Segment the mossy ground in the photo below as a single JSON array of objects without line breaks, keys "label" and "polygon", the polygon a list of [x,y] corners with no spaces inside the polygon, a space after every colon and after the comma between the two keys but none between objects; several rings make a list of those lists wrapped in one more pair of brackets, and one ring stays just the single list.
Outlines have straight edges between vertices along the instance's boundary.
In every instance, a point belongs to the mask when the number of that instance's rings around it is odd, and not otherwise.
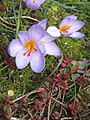
[{"label": "mossy ground", "polygon": [[[62,36],[59,38],[55,40],[56,44],[60,47],[63,52],[63,53],[66,58],[67,51],[73,56],[71,57],[77,60],[81,60],[84,58],[89,59],[90,57],[90,50],[85,48],[86,41],[89,41],[90,39],[90,8],[88,4],[84,5],[84,4],[65,4],[66,3],[72,2],[71,0],[65,0],[65,2],[63,2],[60,0],[55,0],[57,1],[51,0],[46,0],[46,1],[42,6],[41,10],[33,11],[30,9],[26,8],[25,4],[23,3],[22,3],[20,8],[20,0],[18,3],[17,0],[1,0],[0,3],[1,12],[0,15],[3,19],[4,20],[0,20],[0,43],[5,43],[3,44],[8,45],[12,39],[15,39],[16,35],[16,30],[18,33],[18,30],[25,30],[29,28],[32,25],[38,22],[25,18],[21,18],[21,16],[29,16],[33,17],[38,20],[41,20],[47,17],[48,19],[48,25],[46,26],[54,25],[58,27],[62,19],[68,15],[74,14],[74,15],[78,16],[78,19],[85,22],[85,26],[82,28],[81,32],[85,33],[85,37],[82,40],[78,39],[74,39],[76,40],[66,37]],[[18,68],[13,68],[9,66],[6,68],[1,55],[0,58],[0,70],[1,68],[0,75],[0,97],[5,96],[7,96],[7,91],[11,89],[13,90],[15,94],[14,93],[13,99],[14,99],[37,88],[38,87],[42,84],[44,78],[50,74],[50,69],[51,65],[57,61],[55,57],[51,56],[46,56],[46,66],[43,72],[39,74],[34,73],[31,69],[29,65],[24,69],[20,70],[16,69]],[[5,52],[4,56],[7,55],[6,49]],[[78,0],[73,1],[73,2],[78,1]],[[87,3],[88,1],[85,0]],[[84,1],[84,0],[82,1],[83,3]],[[9,18],[12,17],[11,19]],[[15,17],[16,15],[16,19]]]}]

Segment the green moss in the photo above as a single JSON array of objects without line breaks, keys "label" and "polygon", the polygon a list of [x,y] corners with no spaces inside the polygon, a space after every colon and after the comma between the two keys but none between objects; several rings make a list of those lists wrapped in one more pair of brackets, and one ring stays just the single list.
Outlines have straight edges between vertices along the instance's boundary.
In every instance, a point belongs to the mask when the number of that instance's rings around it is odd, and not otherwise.
[{"label": "green moss", "polygon": [[[88,14],[80,12],[69,9],[63,7],[56,4],[49,0],[46,0],[44,4],[42,5],[42,9],[39,10],[33,13],[31,9],[27,9],[25,5],[23,3],[22,8],[22,15],[35,17],[36,19],[41,20],[47,17],[48,19],[48,26],[54,25],[58,27],[56,28],[59,28],[59,25],[62,19],[68,15],[72,14],[77,15],[79,20],[81,20],[85,22],[85,27],[80,31],[84,33],[85,33],[85,38],[82,40],[78,39],[75,40],[67,37],[64,37],[63,35],[59,38],[55,40],[56,44],[60,47],[66,57],[67,51],[71,54],[73,59],[80,60],[84,58],[90,58],[90,50],[86,49],[85,50],[84,44],[85,46],[85,42],[84,40],[90,40],[90,29],[89,24],[90,26],[89,16]],[[46,66],[42,73],[38,74],[34,73],[31,69],[29,65],[24,69],[19,71],[19,70],[9,67],[8,67],[4,69],[0,72],[0,95],[2,96],[7,95],[7,91],[10,89],[12,89],[13,90],[15,94],[13,98],[17,98],[16,97],[31,91],[35,89],[41,85],[44,80],[44,78],[48,76],[50,73],[50,68],[53,62],[54,64],[57,60],[55,57],[46,55]],[[15,31],[11,32],[8,31],[10,30],[2,25],[1,26],[2,29],[0,29],[1,34],[0,35],[0,42],[4,43],[8,45],[11,40],[14,39],[15,39]],[[6,17],[10,17],[14,16],[12,2],[8,2],[8,5],[7,5],[2,2],[1,6],[5,6],[5,8],[8,7],[9,11],[4,10],[6,11],[1,12],[1,16]],[[20,30],[25,30],[35,23],[37,22],[29,19],[24,18],[26,19],[21,19]],[[17,0],[16,0],[14,4],[15,6],[16,16],[18,16],[18,13],[19,3],[17,3]],[[17,24],[16,23],[14,18],[12,19],[7,19],[7,21],[10,23]],[[4,64],[3,66],[2,61],[0,61],[0,69],[4,68],[6,65]],[[11,24],[10,25],[6,25],[14,29],[16,29],[16,26],[12,26]],[[80,8],[80,11],[82,10],[81,6]],[[7,6],[11,6],[10,8]],[[57,0],[58,2],[60,1],[58,0]]]},{"label": "green moss", "polygon": [[[10,67],[7,68],[1,71],[1,75],[0,79],[1,77],[0,81],[1,79],[0,84],[0,90],[1,96],[7,95],[8,90],[12,89],[13,90],[15,94],[14,97],[21,96],[19,95],[24,94],[33,90],[39,87],[43,81],[45,76],[48,76],[48,73],[50,73],[50,70],[49,70],[51,66],[51,64],[55,61],[52,61],[56,58],[52,57],[49,57],[49,59],[47,55],[46,60],[46,66],[44,70],[41,74],[37,74],[32,71],[29,65],[24,69],[20,70],[14,69]],[[2,65],[1,68],[3,67]]]}]

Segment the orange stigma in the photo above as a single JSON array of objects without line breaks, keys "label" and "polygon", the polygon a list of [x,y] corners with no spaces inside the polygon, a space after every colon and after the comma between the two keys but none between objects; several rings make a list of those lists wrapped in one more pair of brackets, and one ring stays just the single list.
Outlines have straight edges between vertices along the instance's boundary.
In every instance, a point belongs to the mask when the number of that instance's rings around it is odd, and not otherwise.
[{"label": "orange stigma", "polygon": [[61,27],[60,26],[60,31],[64,33],[67,32],[68,32],[68,30],[72,27],[70,25],[66,25]]},{"label": "orange stigma", "polygon": [[30,42],[26,42],[24,46],[28,49],[24,54],[24,56],[30,56],[31,51],[34,51],[32,50],[37,51],[35,47],[36,46],[34,41],[32,40],[28,41]]}]

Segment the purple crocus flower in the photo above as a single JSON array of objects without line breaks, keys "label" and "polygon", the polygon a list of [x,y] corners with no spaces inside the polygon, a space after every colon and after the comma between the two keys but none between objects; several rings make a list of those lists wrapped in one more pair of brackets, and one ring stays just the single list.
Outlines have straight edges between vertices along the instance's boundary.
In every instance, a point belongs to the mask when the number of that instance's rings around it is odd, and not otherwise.
[{"label": "purple crocus flower", "polygon": [[26,4],[28,8],[30,8],[34,10],[37,10],[41,5],[42,4],[46,1],[44,0],[23,0]]},{"label": "purple crocus flower", "polygon": [[[54,36],[54,37],[51,35],[46,31],[45,30],[45,35],[39,42],[41,42],[45,47],[45,52],[46,50],[45,55],[47,54],[55,56],[60,56],[62,53],[59,47],[53,42],[57,37]],[[41,21],[36,25],[42,26],[44,30],[46,29],[47,19],[45,19]],[[39,43],[39,44],[40,44],[41,43]]]},{"label": "purple crocus flower", "polygon": [[73,15],[72,15],[65,17],[61,22],[58,30],[55,26],[52,26],[47,29],[47,32],[53,36],[58,37],[61,35],[59,34],[64,34],[62,35],[70,37],[75,38],[83,38],[84,36],[84,34],[80,32],[76,32],[79,30],[84,26],[84,22],[77,20],[77,17]]},{"label": "purple crocus flower", "polygon": [[60,56],[61,54],[61,52],[59,48],[53,41],[55,38],[56,37],[53,37],[46,32],[41,25],[36,24],[36,25],[31,26],[28,31],[20,31],[18,35],[19,35],[19,38],[17,39],[12,40],[9,45],[8,48],[8,52],[10,56],[15,57],[17,58],[15,59],[16,65],[18,69],[22,69],[25,68],[30,62],[30,65],[33,71],[37,73],[39,73],[44,69],[45,65],[45,55],[48,54],[56,56]]}]

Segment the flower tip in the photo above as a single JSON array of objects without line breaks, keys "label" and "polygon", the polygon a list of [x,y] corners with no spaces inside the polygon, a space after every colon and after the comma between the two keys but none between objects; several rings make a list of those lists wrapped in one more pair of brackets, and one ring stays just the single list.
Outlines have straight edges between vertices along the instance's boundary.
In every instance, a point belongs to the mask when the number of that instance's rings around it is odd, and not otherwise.
[{"label": "flower tip", "polygon": [[77,16],[73,15],[69,15],[64,18],[66,19],[67,18],[76,20],[77,18]]},{"label": "flower tip", "polygon": [[68,37],[70,37],[76,39],[81,39],[86,35],[80,32],[75,32]]},{"label": "flower tip", "polygon": [[46,29],[47,21],[49,19],[46,18],[42,20],[36,25],[39,25],[43,27],[45,29]]},{"label": "flower tip", "polygon": [[31,8],[33,10],[38,10],[36,9],[40,8],[41,4],[42,4],[46,1],[44,0],[23,0],[26,4],[28,8]]}]

